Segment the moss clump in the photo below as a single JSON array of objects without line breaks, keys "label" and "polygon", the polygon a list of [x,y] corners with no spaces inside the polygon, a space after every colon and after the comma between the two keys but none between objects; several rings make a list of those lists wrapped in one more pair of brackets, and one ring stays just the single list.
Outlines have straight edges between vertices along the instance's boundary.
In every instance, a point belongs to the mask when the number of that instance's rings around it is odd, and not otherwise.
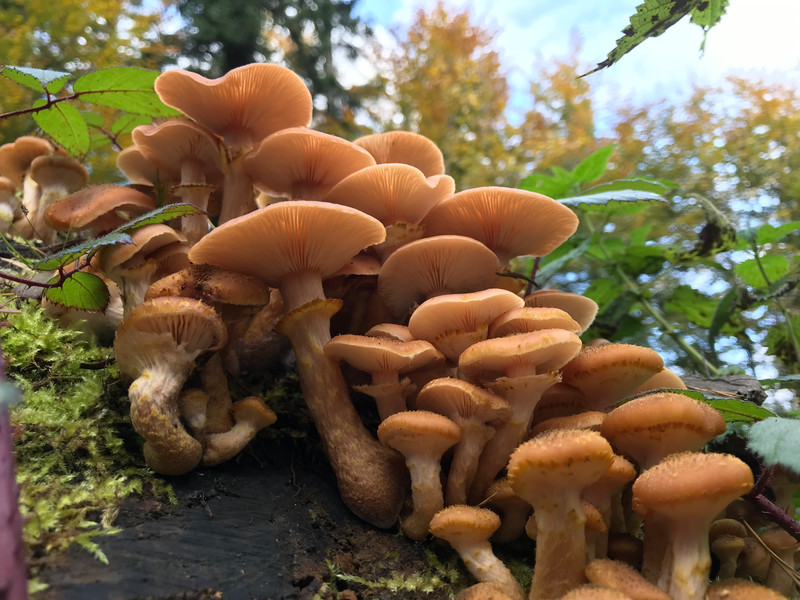
[{"label": "moss clump", "polygon": [[8,380],[16,383],[23,391],[23,401],[12,409],[11,415],[20,492],[20,507],[25,520],[24,535],[30,563],[35,566],[38,558],[64,549],[75,542],[105,562],[105,557],[93,538],[113,532],[113,522],[120,503],[126,496],[141,492],[146,483],[152,484],[156,493],[171,493],[142,463],[134,441],[128,449],[123,438],[130,430],[125,388],[120,384],[111,349],[97,346],[81,332],[63,328],[43,315],[37,302],[22,303],[20,314],[8,314],[0,330]]}]

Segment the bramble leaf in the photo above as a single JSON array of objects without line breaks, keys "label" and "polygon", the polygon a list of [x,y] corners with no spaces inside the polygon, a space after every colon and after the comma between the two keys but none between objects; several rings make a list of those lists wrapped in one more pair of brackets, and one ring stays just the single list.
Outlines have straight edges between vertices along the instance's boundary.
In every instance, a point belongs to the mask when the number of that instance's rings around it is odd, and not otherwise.
[{"label": "bramble leaf", "polygon": [[155,79],[160,73],[135,67],[115,67],[89,73],[77,79],[73,86],[75,92],[80,94],[81,99],[89,102],[123,110],[128,112],[153,116],[174,116],[180,113],[163,104],[155,92],[153,86]]},{"label": "bramble leaf", "polygon": [[161,223],[187,215],[195,214],[204,212],[191,204],[183,203],[173,203],[157,208],[134,219],[116,229],[114,233],[129,233],[137,229],[146,225]]},{"label": "bramble leaf", "polygon": [[[103,311],[108,305],[110,297],[109,291],[105,283],[97,275],[80,271],[69,276],[59,287],[47,289],[44,294],[47,299],[56,304],[66,307],[89,311]],[[60,277],[56,276],[50,283],[56,283]]]},{"label": "bramble leaf", "polygon": [[100,247],[122,243],[133,244],[133,239],[126,233],[121,233],[117,230],[97,239],[88,240],[80,244],[62,250],[34,264],[33,269],[41,271],[47,271],[54,270],[72,263],[85,254]]},{"label": "bramble leaf", "polygon": [[591,154],[572,169],[572,173],[576,180],[581,183],[590,183],[599,179],[605,173],[609,159],[615,148],[613,145],[607,145]]},{"label": "bramble leaf", "polygon": [[750,426],[748,433],[748,445],[751,450],[762,458],[768,465],[780,465],[800,473],[800,420],[777,417],[771,417]]},{"label": "bramble leaf", "polygon": [[794,221],[776,227],[768,224],[762,225],[758,230],[756,236],[756,242],[760,245],[777,242],[778,241],[787,235],[796,231],[800,230],[800,221]]},{"label": "bramble leaf", "polygon": [[[741,277],[744,282],[753,287],[760,288],[768,287],[768,283],[776,281],[785,275],[789,270],[789,261],[785,256],[777,254],[768,254],[757,259],[755,258],[744,261],[738,264],[734,267],[734,271]],[[765,276],[768,278],[769,282],[765,280]]]},{"label": "bramble leaf", "polygon": [[45,93],[45,88],[49,93],[54,94],[60,91],[72,75],[68,72],[64,72],[51,70],[47,70],[5,65],[0,72],[3,76],[15,82],[41,93]]},{"label": "bramble leaf", "polygon": [[[84,154],[89,150],[90,138],[87,124],[79,110],[74,106],[66,102],[59,102],[43,110],[34,113],[33,118],[42,130],[51,137],[71,155]],[[32,104],[34,108],[45,106],[48,102],[44,99],[39,99]]]},{"label": "bramble leaf", "polygon": [[725,419],[727,423],[735,422],[754,423],[773,417],[774,413],[751,402],[734,399],[714,399],[705,401],[719,411]]},{"label": "bramble leaf", "polygon": [[112,134],[117,135],[126,134],[131,132],[137,127],[141,125],[147,125],[152,123],[152,118],[146,115],[128,113],[120,116],[111,126],[110,130]]},{"label": "bramble leaf", "polygon": [[594,193],[558,199],[560,203],[573,207],[577,207],[592,213],[625,214],[629,215],[638,213],[658,203],[666,203],[665,199],[659,194],[653,192],[630,189]]}]

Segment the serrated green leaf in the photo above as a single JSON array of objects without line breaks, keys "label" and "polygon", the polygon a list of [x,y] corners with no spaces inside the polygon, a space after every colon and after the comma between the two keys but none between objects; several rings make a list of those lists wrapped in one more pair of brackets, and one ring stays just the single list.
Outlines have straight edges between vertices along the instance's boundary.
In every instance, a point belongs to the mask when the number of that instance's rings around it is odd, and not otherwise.
[{"label": "serrated green leaf", "polygon": [[774,413],[751,402],[734,399],[714,399],[705,401],[721,413],[727,423],[736,422],[753,423],[761,421],[768,418],[774,417]]},{"label": "serrated green leaf", "polygon": [[101,127],[104,125],[105,121],[104,117],[100,114],[96,112],[90,111],[81,111],[84,120],[89,126],[96,127]]},{"label": "serrated green leaf", "polygon": [[100,247],[122,243],[132,244],[133,240],[127,233],[116,230],[97,239],[92,240],[88,240],[78,245],[67,248],[52,255],[34,264],[33,269],[41,271],[51,271],[67,265],[75,261],[85,254]]},{"label": "serrated green leaf", "polygon": [[611,192],[630,190],[646,192],[650,192],[662,196],[668,193],[676,187],[674,183],[663,180],[658,180],[643,178],[633,178],[631,179],[622,179],[600,184],[587,189],[584,194],[589,194]]},{"label": "serrated green leaf", "polygon": [[[59,102],[43,110],[34,113],[33,118],[41,129],[50,136],[70,154],[75,155],[85,154],[89,150],[90,139],[88,127],[81,114],[75,106],[65,102]],[[37,108],[46,105],[46,100],[40,99],[33,103],[33,107]]]},{"label": "serrated green leaf", "polygon": [[787,235],[796,231],[800,230],[800,221],[794,221],[776,227],[768,224],[762,225],[758,230],[756,234],[756,242],[760,245],[773,243],[778,241]]},{"label": "serrated green leaf", "polygon": [[[786,275],[789,269],[789,261],[785,256],[778,254],[768,254],[757,259],[755,258],[744,261],[738,264],[734,267],[734,271],[739,275],[746,284],[758,288],[762,288]],[[769,282],[765,280],[764,274],[768,278]]]},{"label": "serrated green leaf", "polygon": [[696,24],[702,27],[704,32],[703,40],[700,47],[702,53],[705,49],[708,32],[710,28],[717,24],[726,10],[728,5],[728,0],[709,0],[701,7],[693,10],[691,14],[691,22]]},{"label": "serrated green leaf", "polygon": [[24,67],[10,66],[4,66],[0,72],[5,77],[38,92],[43,93],[47,90],[50,94],[55,94],[62,89],[71,76],[70,73],[58,71],[37,69]]},{"label": "serrated green leaf", "polygon": [[108,136],[101,134],[95,134],[90,136],[90,147],[95,150],[99,149],[111,144],[111,140]]},{"label": "serrated green leaf", "polygon": [[113,123],[110,130],[112,134],[119,135],[126,134],[132,132],[137,126],[152,124],[152,118],[146,115],[136,114],[123,114]]},{"label": "serrated green leaf", "polygon": [[629,215],[637,213],[659,203],[666,203],[665,199],[658,194],[644,191],[627,189],[629,190],[622,190],[589,194],[558,199],[560,202],[568,206],[580,208],[590,213],[596,213],[617,215],[624,214]]},{"label": "serrated green leaf", "polygon": [[203,212],[195,206],[185,203],[176,203],[163,206],[155,209],[138,217],[116,229],[113,233],[129,233],[137,229],[146,225],[161,223],[187,215],[195,214]]},{"label": "serrated green leaf", "polygon": [[[59,287],[46,289],[45,297],[55,304],[65,307],[89,311],[103,311],[108,305],[110,297],[109,291],[105,283],[98,276],[91,273],[79,271],[68,277]],[[54,283],[58,281],[59,277],[55,277],[49,283]]]},{"label": "serrated green leaf", "polygon": [[541,174],[534,174],[527,177],[522,180],[519,187],[524,190],[539,193],[554,199],[562,198],[568,194],[573,186],[573,182],[569,181],[562,181],[550,176]]},{"label": "serrated green leaf", "polygon": [[715,300],[703,294],[687,285],[680,285],[673,289],[664,305],[665,309],[671,312],[685,316],[691,322],[704,328],[709,327],[718,304]]},{"label": "serrated green leaf", "polygon": [[631,246],[643,246],[647,239],[649,233],[653,226],[653,223],[651,222],[634,229],[630,233],[629,237]]},{"label": "serrated green leaf", "polygon": [[748,433],[748,445],[751,450],[763,459],[767,465],[780,465],[800,473],[800,420],[777,417],[771,417],[752,425]]},{"label": "serrated green leaf", "polygon": [[666,247],[654,244],[646,246],[631,246],[624,251],[621,265],[624,270],[634,276],[645,275],[651,275],[660,272],[666,259]]},{"label": "serrated green leaf", "polygon": [[597,67],[582,76],[590,74],[610,66],[618,61],[626,54],[648,38],[659,36],[684,17],[696,9],[701,9],[709,0],[646,0],[636,7],[636,13],[630,17],[630,24],[622,30],[623,36],[617,40],[616,45],[609,53],[606,59],[599,63]]},{"label": "serrated green leaf", "polygon": [[609,159],[615,148],[613,145],[608,145],[594,152],[582,161],[572,170],[572,174],[578,183],[590,183],[599,179],[605,173]]},{"label": "serrated green leaf", "polygon": [[539,268],[537,275],[537,283],[541,283],[548,280],[557,273],[562,271],[566,265],[572,260],[577,259],[583,256],[591,243],[591,239],[587,237],[580,244],[563,254],[552,260],[548,261]]},{"label": "serrated green leaf", "polygon": [[621,285],[614,279],[606,277],[600,277],[594,279],[583,295],[595,301],[599,307],[603,307],[610,303],[615,298],[621,294],[623,289]]},{"label": "serrated green leaf", "polygon": [[81,99],[91,103],[103,105],[133,113],[155,116],[174,116],[180,113],[162,103],[152,87],[159,72],[133,67],[116,67],[89,73],[79,78],[73,86],[73,90],[80,95]]}]

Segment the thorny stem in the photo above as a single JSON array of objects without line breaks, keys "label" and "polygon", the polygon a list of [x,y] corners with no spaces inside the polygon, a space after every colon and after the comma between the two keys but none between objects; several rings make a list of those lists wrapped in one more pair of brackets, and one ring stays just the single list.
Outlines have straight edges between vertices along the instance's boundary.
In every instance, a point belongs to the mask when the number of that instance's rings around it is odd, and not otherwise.
[{"label": "thorny stem", "polygon": [[20,109],[4,113],[0,113],[0,120],[23,115],[36,113],[50,108],[55,104],[78,99],[84,92],[76,92],[66,96],[53,98],[48,91],[46,103],[40,106]]},{"label": "thorny stem", "polygon": [[[688,356],[711,376],[716,377],[720,375],[720,371],[707,361],[705,357],[686,341],[680,334],[666,319],[661,313],[645,296],[641,287],[624,272],[618,264],[612,262],[612,258],[603,245],[602,240],[598,239],[597,243],[606,260],[606,264],[614,264],[613,270],[619,278],[636,296],[643,307],[659,324],[664,332],[675,340]],[[595,229],[587,218],[586,222],[591,234],[595,234]]]},{"label": "thorny stem", "polygon": [[751,490],[744,497],[754,503],[761,511],[765,516],[781,527],[800,542],[800,523],[784,510],[764,496],[763,491],[768,484],[774,470],[774,466],[766,466],[762,465],[760,474],[756,482]]},{"label": "thorny stem", "polygon": [[533,288],[536,284],[535,279],[540,264],[541,258],[537,256],[534,259],[530,275],[528,279],[528,285],[526,286],[524,295],[527,296],[533,292]]}]

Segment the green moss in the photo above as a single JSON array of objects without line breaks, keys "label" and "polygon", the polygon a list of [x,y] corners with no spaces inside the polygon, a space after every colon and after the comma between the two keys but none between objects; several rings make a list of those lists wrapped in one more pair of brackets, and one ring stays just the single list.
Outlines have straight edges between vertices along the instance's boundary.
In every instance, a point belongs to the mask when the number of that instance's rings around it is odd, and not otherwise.
[{"label": "green moss", "polygon": [[151,485],[156,493],[172,493],[143,464],[135,437],[126,448],[125,435],[130,435],[126,390],[119,380],[111,349],[97,346],[81,332],[63,328],[43,315],[38,303],[29,302],[22,305],[20,314],[10,314],[0,332],[5,357],[7,377],[21,388],[24,400],[13,408],[11,415],[14,430],[21,510],[25,519],[24,535],[32,565],[41,556],[62,550],[76,542],[105,563],[105,556],[93,540],[97,536],[114,532],[113,523],[121,501],[132,494],[140,493],[146,484]]}]

